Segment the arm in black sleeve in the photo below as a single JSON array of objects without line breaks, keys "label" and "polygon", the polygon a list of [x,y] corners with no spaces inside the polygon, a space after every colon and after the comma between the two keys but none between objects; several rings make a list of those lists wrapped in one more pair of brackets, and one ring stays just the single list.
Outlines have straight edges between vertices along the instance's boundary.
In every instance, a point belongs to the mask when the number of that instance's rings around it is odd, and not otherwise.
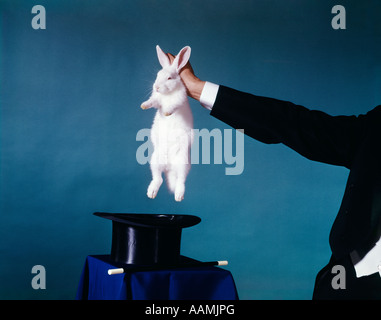
[{"label": "arm in black sleeve", "polygon": [[261,97],[220,86],[211,115],[237,129],[244,129],[245,134],[259,141],[266,143],[283,143],[308,159],[331,164],[344,166],[350,169],[352,161],[362,137],[364,130],[365,116],[331,116],[323,112],[310,110],[304,107],[288,102],[270,98]]}]

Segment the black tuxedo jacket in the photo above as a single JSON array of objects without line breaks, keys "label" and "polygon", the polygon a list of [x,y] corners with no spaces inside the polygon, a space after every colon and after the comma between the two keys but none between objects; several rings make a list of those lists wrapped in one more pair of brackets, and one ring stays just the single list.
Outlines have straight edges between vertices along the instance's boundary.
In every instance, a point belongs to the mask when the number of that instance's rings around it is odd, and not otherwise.
[{"label": "black tuxedo jacket", "polygon": [[332,227],[329,238],[333,256],[338,259],[354,250],[365,253],[372,248],[381,235],[381,105],[364,115],[356,116],[331,116],[323,112],[310,110],[292,103],[269,98],[261,97],[220,86],[211,114],[236,129],[244,129],[245,134],[264,143],[283,143],[305,157],[309,159],[334,165],[344,166],[350,170],[347,184],[339,212]]}]

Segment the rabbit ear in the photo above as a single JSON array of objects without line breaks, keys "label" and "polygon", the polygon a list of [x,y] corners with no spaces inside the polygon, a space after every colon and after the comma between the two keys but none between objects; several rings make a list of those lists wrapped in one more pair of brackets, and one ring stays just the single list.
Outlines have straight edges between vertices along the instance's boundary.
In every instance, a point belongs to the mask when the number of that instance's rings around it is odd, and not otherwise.
[{"label": "rabbit ear", "polygon": [[173,63],[174,66],[176,66],[178,72],[186,65],[190,57],[191,52],[191,48],[188,46],[187,46],[183,48],[176,57]]},{"label": "rabbit ear", "polygon": [[170,61],[168,57],[162,50],[159,46],[158,44],[156,47],[158,59],[162,67],[164,68],[170,65]]}]

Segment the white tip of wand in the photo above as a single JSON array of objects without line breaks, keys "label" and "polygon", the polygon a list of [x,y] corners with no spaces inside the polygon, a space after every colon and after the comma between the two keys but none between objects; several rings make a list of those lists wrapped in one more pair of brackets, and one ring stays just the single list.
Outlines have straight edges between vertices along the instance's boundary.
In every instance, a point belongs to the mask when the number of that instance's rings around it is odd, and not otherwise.
[{"label": "white tip of wand", "polygon": [[111,275],[124,273],[124,269],[122,268],[119,268],[115,269],[109,269],[108,271],[108,275]]},{"label": "white tip of wand", "polygon": [[224,266],[228,265],[228,261],[224,260],[226,261],[218,261],[218,266]]}]

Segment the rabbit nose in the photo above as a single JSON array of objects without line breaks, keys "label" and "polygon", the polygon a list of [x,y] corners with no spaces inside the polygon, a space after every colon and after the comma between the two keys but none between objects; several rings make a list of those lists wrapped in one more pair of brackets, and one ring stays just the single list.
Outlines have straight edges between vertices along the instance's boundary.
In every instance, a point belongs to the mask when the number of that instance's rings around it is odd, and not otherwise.
[{"label": "rabbit nose", "polygon": [[156,91],[159,91],[160,86],[158,85],[156,85],[154,86]]}]

